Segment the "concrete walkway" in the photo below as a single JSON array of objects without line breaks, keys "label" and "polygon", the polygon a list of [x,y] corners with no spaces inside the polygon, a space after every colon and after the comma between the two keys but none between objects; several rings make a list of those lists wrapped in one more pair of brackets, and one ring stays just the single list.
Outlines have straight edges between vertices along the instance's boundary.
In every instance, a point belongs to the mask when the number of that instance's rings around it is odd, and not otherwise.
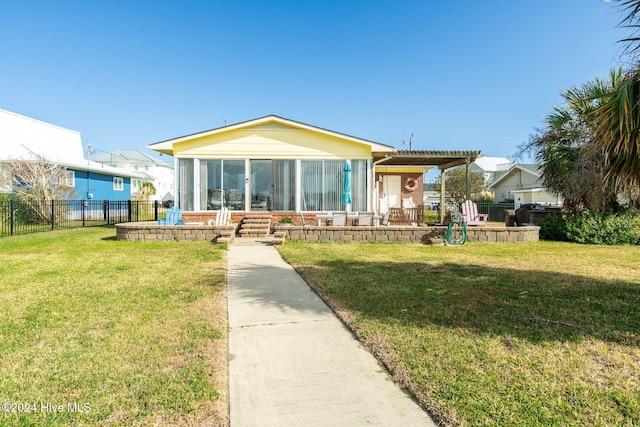
[{"label": "concrete walkway", "polygon": [[435,426],[428,415],[394,384],[372,355],[365,350],[324,303],[280,256],[275,248],[257,239],[250,246],[245,239],[236,239],[230,246],[228,254],[228,285],[229,335],[230,419],[232,427],[265,426]]}]

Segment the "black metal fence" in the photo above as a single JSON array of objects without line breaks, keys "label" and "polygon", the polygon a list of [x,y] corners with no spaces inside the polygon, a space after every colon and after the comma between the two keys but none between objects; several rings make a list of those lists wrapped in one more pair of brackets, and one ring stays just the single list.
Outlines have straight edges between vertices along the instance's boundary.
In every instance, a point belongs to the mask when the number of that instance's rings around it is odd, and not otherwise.
[{"label": "black metal fence", "polygon": [[515,206],[513,202],[511,203],[477,203],[478,213],[483,214],[488,214],[488,221],[501,222],[505,222],[505,210],[514,210]]},{"label": "black metal fence", "polygon": [[165,210],[160,202],[92,200],[44,201],[30,201],[6,200],[0,202],[0,237],[64,229],[115,224],[125,222],[129,222],[157,220]]},{"label": "black metal fence", "polygon": [[[516,208],[513,202],[511,203],[477,203],[478,213],[483,214],[488,214],[488,221],[497,222],[505,222],[505,210],[512,210]],[[426,222],[435,222],[439,221],[439,211],[437,205],[433,210],[425,210],[424,217]],[[446,204],[449,210],[454,209],[461,213],[461,204],[456,202],[451,202]]]}]

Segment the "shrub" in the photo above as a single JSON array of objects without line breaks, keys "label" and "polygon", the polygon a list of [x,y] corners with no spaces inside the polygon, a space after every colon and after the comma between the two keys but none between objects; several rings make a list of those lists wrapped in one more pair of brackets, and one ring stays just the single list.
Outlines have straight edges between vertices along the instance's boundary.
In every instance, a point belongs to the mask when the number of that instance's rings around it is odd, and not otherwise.
[{"label": "shrub", "polygon": [[540,238],[544,240],[568,241],[565,215],[554,214],[552,215],[548,215],[541,219],[539,224],[540,228]]},{"label": "shrub", "polygon": [[540,238],[547,240],[560,240],[586,244],[604,244],[608,245],[629,244],[640,244],[640,217],[636,214],[627,213],[613,214],[605,214],[594,212],[586,212],[577,214],[567,213],[560,215],[553,215],[545,217],[540,223]]}]

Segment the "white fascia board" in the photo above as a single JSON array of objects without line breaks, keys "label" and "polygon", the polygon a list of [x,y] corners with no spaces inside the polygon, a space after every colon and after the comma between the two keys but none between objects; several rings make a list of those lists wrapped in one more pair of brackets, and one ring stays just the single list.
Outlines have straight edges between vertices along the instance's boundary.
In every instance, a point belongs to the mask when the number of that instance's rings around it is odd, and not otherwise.
[{"label": "white fascia board", "polygon": [[512,193],[518,193],[537,192],[548,192],[548,189],[542,187],[538,187],[536,188],[523,189],[513,190],[509,190],[511,194]]}]

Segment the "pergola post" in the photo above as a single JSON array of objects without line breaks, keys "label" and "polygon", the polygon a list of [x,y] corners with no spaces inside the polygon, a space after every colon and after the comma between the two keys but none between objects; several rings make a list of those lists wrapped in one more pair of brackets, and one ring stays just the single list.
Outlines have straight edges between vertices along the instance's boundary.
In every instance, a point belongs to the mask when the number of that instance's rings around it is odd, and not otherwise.
[{"label": "pergola post", "polygon": [[440,207],[439,211],[440,219],[440,223],[443,224],[445,219],[445,169],[441,169],[440,184]]},{"label": "pergola post", "polygon": [[470,165],[471,163],[469,158],[467,158],[466,161],[466,200],[471,200],[471,176]]}]

